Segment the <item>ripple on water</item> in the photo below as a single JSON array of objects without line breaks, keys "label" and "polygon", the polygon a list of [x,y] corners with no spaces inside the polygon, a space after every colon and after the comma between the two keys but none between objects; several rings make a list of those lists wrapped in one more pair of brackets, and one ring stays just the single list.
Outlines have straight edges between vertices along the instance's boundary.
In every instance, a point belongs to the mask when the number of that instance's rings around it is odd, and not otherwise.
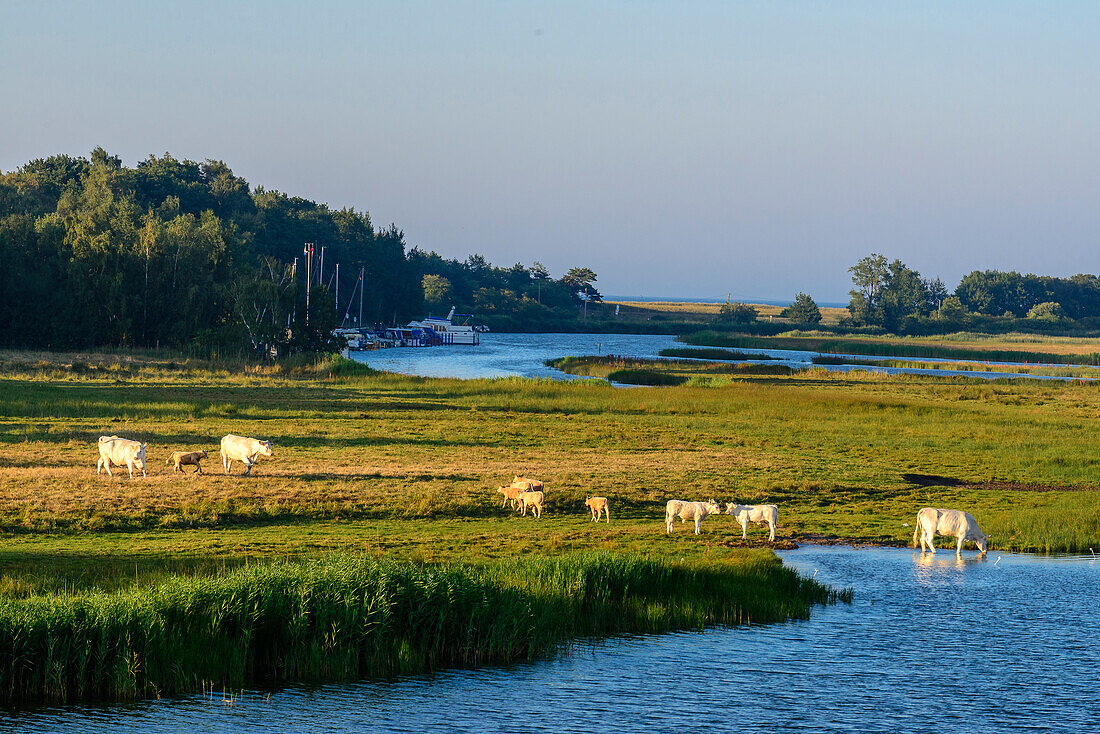
[{"label": "ripple on water", "polygon": [[399,679],[281,690],[272,694],[245,694],[231,706],[204,695],[124,706],[52,708],[23,711],[8,720],[8,731],[60,731],[172,732],[197,728],[213,732],[296,732],[461,730],[523,732],[612,732],[685,728],[704,731],[903,731],[998,732],[1027,730],[1080,732],[1100,730],[1100,565],[1090,557],[1054,558],[994,553],[985,559],[942,551],[930,559],[910,550],[807,547],[782,553],[784,561],[826,583],[856,587],[855,603],[816,609],[811,620],[772,625],[622,638],[581,645],[555,659],[468,671],[448,671]]}]

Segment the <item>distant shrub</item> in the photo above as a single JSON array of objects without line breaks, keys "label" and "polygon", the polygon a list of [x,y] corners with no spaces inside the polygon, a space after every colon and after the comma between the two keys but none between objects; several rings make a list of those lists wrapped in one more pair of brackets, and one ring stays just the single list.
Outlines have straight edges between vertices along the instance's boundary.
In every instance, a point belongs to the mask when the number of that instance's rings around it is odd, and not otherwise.
[{"label": "distant shrub", "polygon": [[1065,318],[1065,314],[1060,304],[1056,302],[1045,302],[1036,305],[1029,310],[1027,314],[1027,318],[1037,320],[1055,322],[1060,321]]},{"label": "distant shrub", "polygon": [[803,324],[818,324],[822,319],[822,315],[818,306],[811,296],[805,293],[799,292],[792,303],[780,313],[781,317],[790,319],[796,323]]},{"label": "distant shrub", "polygon": [[731,303],[727,302],[720,307],[718,318],[719,321],[723,321],[737,323],[750,323],[756,320],[758,316],[757,310],[749,304],[738,302]]}]

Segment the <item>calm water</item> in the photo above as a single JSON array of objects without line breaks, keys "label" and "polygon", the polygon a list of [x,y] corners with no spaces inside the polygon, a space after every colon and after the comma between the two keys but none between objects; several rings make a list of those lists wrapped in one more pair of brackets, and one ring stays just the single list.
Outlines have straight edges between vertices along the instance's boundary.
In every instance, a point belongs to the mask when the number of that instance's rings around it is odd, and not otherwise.
[{"label": "calm water", "polygon": [[1100,731],[1100,567],[1092,558],[1045,558],[992,552],[984,562],[969,552],[958,563],[953,552],[940,551],[932,560],[908,550],[810,546],[781,554],[786,562],[826,583],[855,586],[855,603],[815,609],[812,619],[784,624],[609,640],[579,647],[552,660],[473,671],[451,671],[384,682],[369,682],[245,695],[232,705],[202,696],[116,707],[47,709],[22,713],[2,727],[6,731],[227,732],[378,732],[473,731],[532,732],[717,731],[972,732],[1043,731],[1072,732]]},{"label": "calm water", "polygon": [[[482,345],[469,347],[397,348],[355,353],[353,358],[385,371],[429,377],[487,378],[516,376],[561,379],[578,379],[544,365],[546,360],[558,357],[606,354],[642,358],[658,358],[662,349],[686,346],[667,335],[591,334],[490,334],[482,335]],[[1028,376],[996,370],[998,364],[1017,364],[991,362],[989,371],[974,372],[847,365],[823,365],[824,370],[839,371],[862,369],[894,374],[958,375],[991,379],[1001,378],[1062,379],[1066,378]],[[744,351],[766,354],[777,359],[761,363],[786,365],[797,368],[810,367],[816,352],[789,350],[751,349]],[[861,356],[852,358],[863,360],[892,359],[888,357]],[[948,360],[922,359],[935,363]]]}]

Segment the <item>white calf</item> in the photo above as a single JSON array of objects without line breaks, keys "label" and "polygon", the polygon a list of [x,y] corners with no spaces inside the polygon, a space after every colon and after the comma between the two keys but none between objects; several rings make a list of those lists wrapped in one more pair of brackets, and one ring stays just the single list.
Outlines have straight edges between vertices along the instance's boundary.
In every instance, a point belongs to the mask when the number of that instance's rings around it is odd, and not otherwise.
[{"label": "white calf", "polygon": [[589,507],[593,521],[598,522],[602,512],[607,523],[609,523],[609,504],[607,498],[603,497],[591,497],[586,499],[585,504]]},{"label": "white calf", "polygon": [[700,522],[708,516],[714,514],[721,514],[721,508],[713,499],[708,502],[697,502],[678,500],[669,500],[666,504],[665,524],[667,533],[671,534],[673,530],[674,520],[677,516],[683,522],[689,519],[694,520],[695,534],[700,534]]},{"label": "white calf", "polygon": [[778,508],[774,505],[740,505],[733,503],[726,503],[726,514],[734,516],[741,526],[743,533],[743,539],[747,539],[747,527],[750,522],[768,525],[770,532],[769,541],[775,541],[775,529],[777,524]]},{"label": "white calf", "polygon": [[519,500],[522,506],[522,515],[525,516],[529,506],[533,508],[532,513],[534,517],[541,518],[544,500],[544,493],[541,491],[525,491],[519,496]]}]

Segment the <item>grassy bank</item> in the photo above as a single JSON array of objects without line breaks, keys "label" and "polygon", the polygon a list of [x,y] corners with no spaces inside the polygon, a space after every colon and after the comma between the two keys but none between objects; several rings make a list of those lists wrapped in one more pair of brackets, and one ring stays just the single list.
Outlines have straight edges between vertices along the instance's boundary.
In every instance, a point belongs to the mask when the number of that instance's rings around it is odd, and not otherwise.
[{"label": "grassy bank", "polygon": [[660,351],[659,355],[663,357],[700,359],[707,360],[774,360],[778,358],[762,353],[754,353],[716,348],[668,348]]},{"label": "grassy bank", "polygon": [[847,357],[816,356],[812,358],[813,364],[826,365],[835,365],[839,364],[931,370],[950,370],[962,372],[987,372],[992,371],[1025,375],[1093,379],[1100,379],[1100,368],[1081,366],[1042,366],[998,364],[994,366],[983,362],[926,361],[897,359],[870,360]]},{"label": "grassy bank", "polygon": [[592,377],[601,377],[616,383],[645,386],[672,386],[688,384],[695,387],[716,386],[728,383],[731,379],[752,375],[791,375],[794,371],[791,367],[779,365],[736,364],[665,359],[655,360],[627,358],[610,355],[568,357],[550,360],[546,364],[567,373]]},{"label": "grassy bank", "polygon": [[[984,340],[971,339],[964,345],[949,343],[950,339],[862,337],[838,337],[811,335],[752,336],[703,330],[681,337],[686,343],[697,346],[745,349],[788,349],[827,353],[897,357],[951,359],[977,361],[1038,362],[1054,364],[1100,365],[1100,344],[1097,340],[1059,339],[1052,337],[1044,339],[1011,341],[1006,337]],[[1062,346],[1056,351],[1043,348],[1055,345]]]},{"label": "grassy bank", "polygon": [[[174,572],[179,564],[233,563],[237,558],[299,557],[345,550],[432,560],[502,557],[517,552],[601,549],[694,554],[695,538],[664,537],[661,516],[664,500],[676,497],[779,503],[782,539],[837,537],[863,542],[906,544],[913,532],[904,525],[922,505],[960,506],[973,511],[1001,549],[1076,551],[1100,546],[1094,426],[1100,407],[1097,385],[828,373],[816,369],[790,374],[737,374],[726,365],[684,361],[664,367],[689,380],[679,387],[620,391],[601,381],[439,380],[375,374],[364,367],[337,362],[277,371],[201,370],[144,365],[77,371],[47,364],[8,370],[0,381],[0,532],[0,589],[42,588],[49,578],[91,579],[97,566],[116,564],[137,574]],[[135,437],[149,443],[150,476],[134,480],[95,474],[96,438],[104,433]],[[546,519],[537,525],[501,510],[494,489],[517,473],[537,476],[548,484]],[[263,457],[250,478],[219,473],[216,442],[228,432],[274,440],[275,458]],[[211,453],[204,475],[174,473],[162,463],[172,451],[203,448]],[[586,522],[583,499],[593,492],[612,497],[614,524],[597,530]],[[705,543],[742,544],[732,522],[720,517],[704,524]],[[607,357],[573,361],[594,373],[634,368],[656,371],[652,364],[619,365]],[[1056,507],[1062,520],[1030,524],[1028,517]]]},{"label": "grassy bank", "polygon": [[581,553],[507,560],[484,565],[454,564],[424,565],[346,556],[302,563],[259,565],[218,575],[174,577],[154,586],[138,586],[112,593],[53,594],[0,602],[0,700],[8,703],[39,699],[132,698],[290,681],[318,681],[416,673],[443,667],[505,662],[545,655],[580,637],[805,618],[812,604],[836,602],[838,593],[785,569],[771,553],[755,552],[707,562],[603,553]]}]

